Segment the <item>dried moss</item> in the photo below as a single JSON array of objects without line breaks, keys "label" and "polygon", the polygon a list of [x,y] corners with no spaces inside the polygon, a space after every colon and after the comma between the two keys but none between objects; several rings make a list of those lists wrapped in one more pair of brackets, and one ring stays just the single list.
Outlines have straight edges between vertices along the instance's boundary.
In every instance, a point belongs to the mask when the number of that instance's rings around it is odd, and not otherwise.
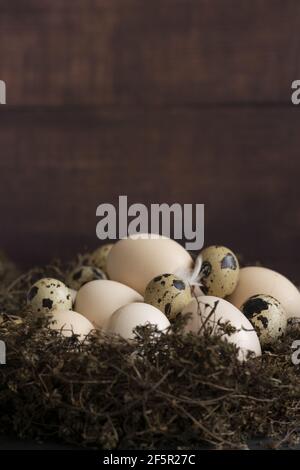
[{"label": "dried moss", "polygon": [[0,326],[0,338],[5,341],[7,350],[7,366],[0,366],[0,433],[14,434],[22,437],[58,441],[97,448],[174,449],[198,448],[203,445],[224,448],[245,447],[249,438],[269,437],[271,447],[296,442],[300,421],[300,369],[291,362],[291,345],[294,339],[300,339],[300,325],[291,325],[285,339],[260,358],[250,359],[246,364],[237,361],[235,348],[217,336],[204,335],[200,337],[180,334],[180,324],[175,325],[173,334],[157,336],[151,328],[138,328],[135,344],[117,338],[113,340],[98,332],[92,333],[86,342],[80,343],[75,336],[67,339],[47,328],[47,320],[39,318],[24,308],[24,293],[32,282],[43,275],[52,275],[64,280],[64,267],[56,264],[43,270],[34,270],[7,284],[0,296],[1,308],[10,314],[3,314]]}]

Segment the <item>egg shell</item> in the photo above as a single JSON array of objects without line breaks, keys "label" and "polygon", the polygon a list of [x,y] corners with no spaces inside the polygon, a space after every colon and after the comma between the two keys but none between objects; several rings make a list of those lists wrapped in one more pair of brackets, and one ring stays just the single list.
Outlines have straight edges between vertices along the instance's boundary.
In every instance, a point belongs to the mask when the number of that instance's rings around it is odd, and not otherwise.
[{"label": "egg shell", "polygon": [[202,290],[208,295],[212,295],[223,298],[232,293],[237,286],[239,275],[239,263],[234,253],[229,249],[223,246],[214,245],[204,249],[201,253],[202,265],[201,269],[203,289]]},{"label": "egg shell", "polygon": [[42,278],[32,285],[27,295],[27,303],[33,310],[35,312],[39,314],[47,314],[59,308],[68,310],[72,308],[72,301],[71,294],[67,286],[62,282],[54,278]]},{"label": "egg shell", "polygon": [[56,331],[60,331],[63,336],[68,337],[72,336],[73,333],[79,336],[82,341],[94,328],[91,322],[82,315],[74,311],[66,310],[57,310],[53,313],[49,324],[49,328]]},{"label": "egg shell", "polygon": [[77,294],[75,305],[75,310],[85,316],[97,328],[105,328],[109,318],[116,310],[125,305],[132,302],[142,302],[143,300],[142,296],[137,292],[125,285],[115,281],[109,280],[95,280],[86,284],[80,288]]},{"label": "egg shell", "polygon": [[155,277],[163,273],[171,273],[175,274],[178,270],[191,268],[193,264],[193,260],[187,251],[175,241],[158,235],[142,234],[137,237],[133,236],[121,240],[115,244],[109,254],[107,262],[107,269],[109,278],[127,285],[144,295],[147,284]]},{"label": "egg shell", "polygon": [[146,303],[131,303],[120,308],[111,316],[107,326],[107,331],[112,334],[117,334],[126,339],[134,339],[134,330],[137,326],[150,324],[156,326],[159,331],[165,332],[170,327],[170,323],[165,315],[158,309]]},{"label": "egg shell", "polygon": [[[247,351],[251,351],[257,356],[261,356],[261,348],[259,340],[254,328],[248,319],[243,315],[241,311],[225,300],[214,296],[201,296],[192,300],[190,304],[186,306],[182,313],[184,315],[189,313],[192,314],[184,328],[185,333],[191,332],[198,334],[200,329],[206,320],[206,325],[212,328],[212,333],[217,333],[221,331],[218,322],[224,323],[229,322],[237,331],[230,335],[225,335],[221,337],[234,344],[239,348],[239,359],[244,360],[247,356]],[[216,306],[214,313],[211,315],[212,309]],[[208,320],[209,314],[211,316]]]},{"label": "egg shell", "polygon": [[144,301],[149,304],[157,308],[166,315],[169,320],[175,318],[192,299],[191,290],[189,284],[176,276],[172,274],[164,274],[159,276],[158,276],[151,280],[146,287]]},{"label": "egg shell", "polygon": [[111,250],[114,245],[112,244],[107,244],[103,245],[98,248],[90,255],[89,260],[92,265],[104,271],[105,275],[107,272],[107,259],[109,254]]},{"label": "egg shell", "polygon": [[264,347],[274,343],[285,334],[287,326],[287,315],[279,302],[274,297],[267,295],[258,295],[250,297],[241,308],[242,313],[247,317],[254,327],[258,335],[262,347]]},{"label": "egg shell", "polygon": [[69,274],[66,281],[69,287],[77,290],[86,283],[94,280],[107,279],[106,274],[100,269],[94,266],[81,265],[72,270]]},{"label": "egg shell", "polygon": [[288,318],[296,317],[300,318],[300,294],[297,288],[284,276],[272,270],[262,267],[253,266],[240,269],[240,275],[238,284],[233,294],[228,297],[227,300],[240,309],[246,300],[254,295],[263,294],[270,295],[279,301],[286,313]]}]

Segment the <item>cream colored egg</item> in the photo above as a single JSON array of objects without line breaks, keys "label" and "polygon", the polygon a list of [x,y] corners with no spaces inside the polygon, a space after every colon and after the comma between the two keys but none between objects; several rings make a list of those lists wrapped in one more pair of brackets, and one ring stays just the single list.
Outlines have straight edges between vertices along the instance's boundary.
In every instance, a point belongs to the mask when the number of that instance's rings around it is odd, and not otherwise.
[{"label": "cream colored egg", "polygon": [[234,253],[229,249],[223,246],[214,245],[204,249],[201,253],[202,264],[201,269],[201,282],[203,286],[201,289],[208,295],[212,295],[223,298],[232,293],[237,286],[239,275],[239,263]]},{"label": "cream colored egg", "polygon": [[146,303],[131,303],[120,308],[111,316],[106,330],[110,333],[119,335],[126,339],[134,339],[134,329],[138,326],[143,326],[149,324],[156,326],[159,331],[165,332],[169,329],[170,324],[166,316],[158,309]]},{"label": "cream colored egg", "polygon": [[163,274],[151,280],[146,287],[144,301],[149,304],[157,308],[166,315],[168,319],[174,319],[192,299],[191,289],[188,283],[172,274]]},{"label": "cream colored egg", "polygon": [[288,318],[296,317],[300,317],[300,294],[297,288],[284,276],[272,270],[262,267],[246,267],[241,269],[239,280],[237,287],[231,296],[226,299],[239,308],[240,308],[248,298],[254,295],[261,294],[270,295],[279,301],[286,313]]},{"label": "cream colored egg", "polygon": [[282,306],[274,297],[267,295],[260,295],[256,295],[251,297],[242,305],[241,310],[246,317],[247,317],[254,327],[258,335],[262,347],[266,347],[277,342],[276,341],[284,336],[287,326],[287,316]]},{"label": "cream colored egg", "polygon": [[108,256],[107,265],[108,274],[109,278],[127,285],[144,295],[147,284],[155,277],[163,273],[171,273],[176,274],[178,270],[191,269],[193,264],[193,260],[187,251],[175,241],[158,235],[144,234],[137,236],[132,236],[126,239],[122,239],[114,245]]},{"label": "cream colored egg", "polygon": [[72,336],[73,334],[78,335],[82,341],[94,328],[90,321],[88,320],[82,315],[74,311],[66,310],[57,310],[53,313],[49,324],[49,328],[56,331],[60,331],[63,336],[68,337]]},{"label": "cream colored egg", "polygon": [[107,273],[107,259],[109,254],[111,250],[114,245],[112,244],[107,244],[103,245],[97,249],[92,253],[91,254],[89,258],[89,262],[94,266],[102,270],[106,275]]},{"label": "cream colored egg", "polygon": [[77,294],[75,305],[75,310],[89,319],[96,328],[105,328],[110,316],[118,309],[126,304],[133,302],[142,302],[143,300],[142,296],[137,292],[125,285],[115,281],[107,280],[95,280],[86,284],[80,288]]},{"label": "cream colored egg", "polygon": [[214,296],[202,296],[194,298],[188,306],[187,305],[181,314],[190,314],[188,321],[184,328],[185,333],[191,332],[198,334],[204,331],[205,328],[209,328],[212,334],[222,332],[220,324],[228,322],[237,330],[232,334],[227,334],[222,337],[228,341],[236,345],[239,349],[239,359],[244,360],[247,356],[247,352],[251,351],[257,356],[261,356],[261,348],[259,340],[254,328],[246,317],[234,306],[225,300]]},{"label": "cream colored egg", "polygon": [[62,282],[56,279],[52,278],[42,278],[32,285],[27,295],[27,304],[31,307],[34,312],[43,314],[47,314],[59,308],[69,310],[72,308],[72,300],[70,292],[67,286]]}]

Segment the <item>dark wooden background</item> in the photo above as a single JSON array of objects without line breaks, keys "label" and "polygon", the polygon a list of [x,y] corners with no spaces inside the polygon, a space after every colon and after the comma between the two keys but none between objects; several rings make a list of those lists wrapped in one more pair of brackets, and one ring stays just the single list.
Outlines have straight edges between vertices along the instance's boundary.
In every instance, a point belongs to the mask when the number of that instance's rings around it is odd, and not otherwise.
[{"label": "dark wooden background", "polygon": [[49,260],[55,255],[71,256],[85,246],[97,246],[95,208],[102,202],[116,202],[118,195],[127,194],[130,202],[193,202],[206,204],[206,241],[226,244],[245,255],[249,261],[258,260],[300,280],[300,109],[291,104],[291,81],[300,78],[300,2],[296,0],[60,0],[15,0],[0,3],[0,79],[7,81],[7,105],[0,107],[0,185],[1,245],[15,260],[28,265]]}]

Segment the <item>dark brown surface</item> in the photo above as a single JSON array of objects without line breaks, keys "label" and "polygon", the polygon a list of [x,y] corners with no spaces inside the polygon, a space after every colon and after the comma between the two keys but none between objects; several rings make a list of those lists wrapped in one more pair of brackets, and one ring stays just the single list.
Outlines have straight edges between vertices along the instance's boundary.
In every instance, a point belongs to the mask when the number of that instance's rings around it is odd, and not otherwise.
[{"label": "dark brown surface", "polygon": [[64,1],[52,0],[16,0],[0,3],[0,77],[8,82],[8,101],[14,105],[108,104],[119,105],[145,104],[152,105],[180,103],[189,104],[208,102],[288,102],[290,97],[290,84],[298,75],[300,62],[299,41],[300,4],[298,0],[115,0]]},{"label": "dark brown surface", "polygon": [[300,110],[290,104],[290,82],[298,77],[300,57],[299,53],[300,5],[298,1],[230,0],[170,0],[143,2],[132,0],[57,1],[19,0],[0,4],[0,79],[6,80],[8,106],[0,106],[0,187],[1,245],[15,259],[27,264],[45,261],[56,255],[70,256],[87,245],[96,246],[96,206],[102,202],[116,202],[118,195],[127,194],[130,202],[193,202],[206,204],[206,241],[226,244],[243,253],[249,261],[258,260],[300,280],[298,242],[300,230],[299,183]]}]

